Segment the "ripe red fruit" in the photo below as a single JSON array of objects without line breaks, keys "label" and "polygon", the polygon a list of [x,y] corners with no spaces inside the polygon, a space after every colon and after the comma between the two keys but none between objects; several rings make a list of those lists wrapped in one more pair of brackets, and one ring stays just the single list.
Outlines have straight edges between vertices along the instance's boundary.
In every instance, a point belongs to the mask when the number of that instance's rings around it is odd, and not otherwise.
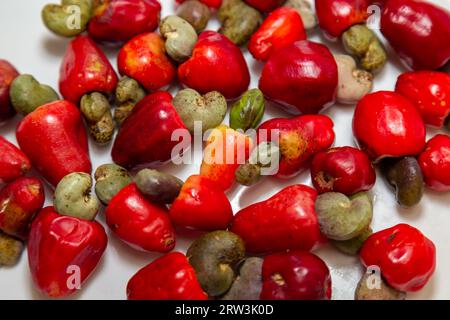
[{"label": "ripe red fruit", "polygon": [[429,140],[424,151],[420,155],[418,159],[421,168],[424,176],[425,182],[429,188],[442,192],[450,191],[450,136],[440,134]]},{"label": "ripe red fruit", "polygon": [[28,173],[31,168],[30,162],[26,155],[18,148],[7,140],[4,137],[0,136],[0,183],[8,183]]},{"label": "ripe red fruit", "polygon": [[262,12],[268,12],[273,10],[282,5],[285,0],[244,0],[246,3],[252,6]]},{"label": "ripe red fruit", "polygon": [[9,90],[10,92],[10,86],[13,81],[19,74],[17,70],[6,60],[0,59],[0,123],[10,118],[16,114],[15,110],[11,104]]}]

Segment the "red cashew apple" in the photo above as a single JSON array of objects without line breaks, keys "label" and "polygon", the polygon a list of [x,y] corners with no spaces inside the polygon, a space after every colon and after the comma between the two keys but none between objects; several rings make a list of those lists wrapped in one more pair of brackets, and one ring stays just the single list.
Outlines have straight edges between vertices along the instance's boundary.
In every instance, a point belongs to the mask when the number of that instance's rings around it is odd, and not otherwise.
[{"label": "red cashew apple", "polygon": [[438,127],[442,127],[449,118],[450,114],[450,75],[444,72],[428,71],[417,71],[405,73],[399,76],[396,85],[396,92],[402,95],[408,99],[414,104],[421,114],[423,119],[426,124]]},{"label": "red cashew apple", "polygon": [[370,4],[370,0],[315,0],[315,6],[320,27],[329,37],[334,38],[340,37],[345,31],[354,25],[365,22],[369,15],[368,8]]},{"label": "red cashew apple", "polygon": [[421,69],[433,70],[438,69],[446,64],[450,58],[450,23],[450,12],[427,1],[417,0],[388,0],[381,15],[381,31],[398,54],[403,61],[410,67],[416,70],[423,70]]},{"label": "red cashew apple", "polygon": [[315,210],[315,203],[317,196],[317,192],[313,189],[304,185],[293,185],[282,190],[267,200],[251,205],[241,210],[235,215],[231,225],[230,230],[238,235],[244,240],[247,250],[252,253],[256,253],[279,252],[289,250],[310,250],[325,240],[321,235]]},{"label": "red cashew apple", "polygon": [[380,91],[367,95],[359,101],[354,114],[353,123],[353,133],[361,149],[368,154],[372,161],[376,162],[387,157],[398,157],[416,155],[420,153],[425,146],[425,125],[419,113],[412,103],[402,96],[394,92],[386,91]]},{"label": "red cashew apple", "polygon": [[380,268],[381,274],[388,284],[399,291],[410,292],[418,291],[424,287],[435,271],[436,258],[435,245],[417,229],[406,224],[400,224],[390,228],[377,232],[370,236],[365,242],[360,252],[361,262],[367,267],[371,267],[376,266]]},{"label": "red cashew apple", "polygon": [[7,183],[11,182],[20,177],[23,176],[29,172],[31,168],[31,164],[28,158],[21,150],[4,138],[5,137],[0,136],[0,183]]},{"label": "red cashew apple", "polygon": [[258,129],[258,143],[265,141],[272,141],[272,131],[279,133],[278,143],[280,150],[280,159],[277,177],[284,178],[291,178],[309,168],[313,156],[318,152],[327,150],[333,143],[335,139],[335,134],[333,130],[334,125],[332,121],[329,117],[322,115],[308,115],[304,116],[299,116],[291,119],[275,118],[267,121],[260,125]]},{"label": "red cashew apple", "polygon": [[84,94],[94,92],[99,92],[107,94],[112,94],[115,90],[118,80],[115,72],[105,55],[89,37],[85,36],[79,36],[70,42],[62,62],[60,69],[59,88],[62,95],[65,99],[77,105]]},{"label": "red cashew apple", "polygon": [[167,208],[164,206],[151,203],[145,197],[137,188],[137,186],[133,183],[122,189],[110,202],[105,212],[106,222],[111,230],[121,239],[133,247],[148,251],[167,252],[172,250],[175,245],[175,233],[168,215]]},{"label": "red cashew apple", "polygon": [[21,177],[3,188],[0,192],[0,230],[9,235],[25,240],[28,236],[29,230],[32,220],[38,211],[42,209],[45,199],[44,187],[40,180],[36,178]]},{"label": "red cashew apple", "polygon": [[263,300],[330,300],[332,291],[330,271],[324,261],[317,256],[306,251],[290,251],[290,252],[275,254],[265,257],[262,268],[262,277],[263,285],[260,297]]},{"label": "red cashew apple", "polygon": [[262,12],[268,12],[273,10],[282,5],[285,0],[244,0],[246,3],[252,6]]},{"label": "red cashew apple", "polygon": [[17,70],[6,60],[0,59],[0,123],[10,118],[16,114],[15,110],[11,104],[9,90],[10,92],[10,86],[13,81],[19,74]]},{"label": "red cashew apple", "polygon": [[216,186],[225,191],[231,188],[235,181],[235,173],[239,166],[245,163],[253,147],[253,143],[251,138],[243,133],[232,129],[225,125],[221,125],[212,130],[207,140],[203,160],[200,171],[201,175],[208,177]]},{"label": "red cashew apple", "polygon": [[92,17],[89,22],[88,31],[90,36],[97,40],[109,42],[122,42],[130,40],[133,37],[143,33],[153,31],[158,27],[161,9],[161,4],[156,0],[108,0],[101,1],[99,5],[94,8]]},{"label": "red cashew apple", "polygon": [[167,254],[162,257],[157,259],[137,272],[129,281],[127,287],[127,296],[129,300],[207,300],[208,298],[202,289],[196,277],[195,271],[184,254],[177,252]]},{"label": "red cashew apple", "polygon": [[351,147],[339,147],[317,153],[313,159],[311,167],[311,176],[313,184],[318,193],[335,192],[351,195],[363,191],[368,191],[374,186],[376,179],[376,173],[367,155],[358,149]]},{"label": "red cashew apple", "polygon": [[213,91],[219,91],[228,99],[237,98],[247,90],[250,82],[250,76],[248,66],[240,49],[225,36],[213,31],[205,31],[200,34],[191,58],[178,67],[178,76],[181,83],[203,94]]},{"label": "red cashew apple", "polygon": [[327,47],[321,44],[304,40],[305,41],[298,41],[276,52],[272,55],[263,69],[259,84],[259,87],[267,98],[280,104],[288,111],[292,113],[315,114],[334,104],[336,95],[338,80],[338,76],[337,65],[333,56]]},{"label": "red cashew apple", "polygon": [[251,37],[248,47],[250,52],[256,60],[267,61],[272,53],[293,43],[299,40],[305,40],[307,37],[301,16],[295,9],[287,7],[282,7],[272,12],[264,21],[257,31]]},{"label": "red cashew apple", "polygon": [[426,185],[432,189],[442,192],[450,191],[450,136],[439,134],[427,142],[426,148],[419,156],[418,160],[423,173]]},{"label": "red cashew apple", "polygon": [[195,175],[188,178],[183,186],[179,195],[175,200],[170,209],[169,214],[171,221],[178,225],[207,231],[222,230],[227,229],[233,217],[233,213],[231,205],[223,190],[218,187],[215,183],[205,176]]},{"label": "red cashew apple", "polygon": [[176,68],[166,54],[164,41],[160,35],[156,33],[144,33],[133,38],[124,45],[119,52],[117,60],[119,73],[127,76],[136,80],[149,91],[153,91],[161,89],[171,84],[176,74]]},{"label": "red cashew apple", "polygon": [[51,185],[56,186],[63,177],[74,172],[84,172],[90,174],[91,170],[87,137],[80,112],[76,106],[67,101],[57,101],[52,103],[42,106],[26,116],[19,124],[16,131],[17,140],[22,150],[29,158],[34,166],[39,172]]},{"label": "red cashew apple", "polygon": [[35,286],[42,293],[51,297],[64,297],[74,293],[81,288],[98,264],[107,246],[107,236],[103,227],[98,222],[85,220],[57,214],[52,206],[43,209],[32,223],[28,245],[28,256],[29,266]]},{"label": "red cashew apple", "polygon": [[122,166],[129,168],[139,165],[164,163],[170,160],[173,148],[179,143],[176,141],[172,141],[172,134],[177,130],[184,130],[188,132],[183,122],[172,103],[172,96],[167,92],[159,92],[149,95],[139,102],[134,108],[132,113],[123,123],[114,143],[112,150],[112,157],[113,161]]}]

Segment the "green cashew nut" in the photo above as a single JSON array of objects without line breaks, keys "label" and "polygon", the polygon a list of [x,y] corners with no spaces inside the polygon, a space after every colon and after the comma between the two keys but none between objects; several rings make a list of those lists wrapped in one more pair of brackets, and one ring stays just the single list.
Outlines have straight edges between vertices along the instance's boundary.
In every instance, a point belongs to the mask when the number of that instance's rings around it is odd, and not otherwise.
[{"label": "green cashew nut", "polygon": [[162,20],[160,27],[160,31],[162,36],[166,39],[165,46],[168,55],[177,62],[183,62],[190,58],[198,38],[196,31],[187,21],[177,16],[169,16]]},{"label": "green cashew nut", "polygon": [[316,16],[313,9],[312,8],[311,4],[306,0],[287,0],[285,4],[284,5],[285,7],[289,7],[297,10],[297,11],[301,16],[305,29],[308,30],[312,29],[317,26],[317,21]]},{"label": "green cashew nut", "polygon": [[128,171],[124,168],[115,164],[104,164],[97,168],[95,172],[95,178],[96,182],[95,187],[95,191],[97,196],[103,204],[108,205],[112,198],[121,190],[133,181]]},{"label": "green cashew nut", "polygon": [[259,300],[262,289],[262,271],[263,259],[258,257],[250,257],[245,260],[240,267],[239,274],[230,289],[226,294],[221,300]]},{"label": "green cashew nut", "polygon": [[358,236],[367,230],[372,220],[373,212],[372,200],[367,192],[361,192],[349,197],[343,194],[334,192],[320,194],[316,202],[316,212],[320,228],[323,234],[329,239],[341,241],[349,240]]},{"label": "green cashew nut", "polygon": [[351,255],[357,255],[359,252],[362,246],[367,239],[373,232],[371,228],[369,227],[362,233],[358,236],[354,238],[348,240],[342,241],[331,240],[331,243],[340,251],[346,254]]},{"label": "green cashew nut", "polygon": [[395,188],[396,192],[396,198],[399,204],[406,207],[411,207],[419,203],[422,198],[424,190],[424,178],[419,164],[416,158],[412,157],[405,157],[398,159],[385,159],[382,165],[383,173],[391,186]]},{"label": "green cashew nut", "polygon": [[141,192],[150,200],[156,202],[166,204],[171,204],[176,198],[179,194],[183,185],[183,181],[172,175],[161,172],[156,170],[148,169],[143,169],[137,173],[135,179],[136,185]]},{"label": "green cashew nut", "polygon": [[126,118],[130,115],[135,105],[146,96],[146,92],[140,84],[135,80],[126,76],[124,76],[119,82],[116,89],[115,95],[118,105],[114,113],[114,120],[120,125],[124,122]]},{"label": "green cashew nut", "polygon": [[[357,286],[355,293],[355,300],[406,300],[406,293],[397,290],[391,287],[383,280],[381,276],[373,275],[365,273],[362,277]],[[378,285],[375,284],[371,278],[372,277],[377,277],[377,279],[374,279]]]},{"label": "green cashew nut", "polygon": [[197,239],[190,247],[187,252],[187,256],[191,265],[195,269],[197,277],[203,289],[207,292],[209,296],[215,297],[220,296],[227,292],[233,284],[236,276],[235,271],[236,267],[245,257],[245,246],[243,240],[236,234],[226,231],[215,231],[206,234]]},{"label": "green cashew nut", "polygon": [[185,89],[178,92],[178,94],[173,99],[172,103],[189,131],[193,134],[194,132],[195,122],[201,122],[202,126],[203,132],[216,127],[222,123],[227,111],[227,103],[225,97],[217,91],[210,92],[203,96],[193,89]]},{"label": "green cashew nut", "polygon": [[92,0],[62,0],[61,5],[53,4],[47,4],[42,10],[42,18],[44,23],[48,29],[58,35],[66,37],[73,37],[78,35],[85,31],[88,23],[91,17],[92,9]]},{"label": "green cashew nut", "polygon": [[41,84],[31,75],[27,74],[24,74],[17,77],[12,83],[10,89],[10,94],[11,102],[17,112],[23,115],[27,115],[39,107],[48,103],[59,100],[59,96],[54,89],[47,85]]},{"label": "green cashew nut", "polygon": [[261,121],[264,115],[265,109],[265,101],[263,93],[258,89],[252,89],[248,91],[236,102],[233,105],[230,112],[230,127],[235,130],[240,129],[245,131],[251,128],[256,128]]},{"label": "green cashew nut", "polygon": [[93,92],[85,95],[81,98],[80,109],[89,125],[91,135],[95,142],[100,143],[106,143],[110,141],[114,133],[115,126],[111,112],[108,99],[102,94],[97,92]]},{"label": "green cashew nut", "polygon": [[239,46],[243,45],[248,42],[253,33],[257,30],[263,18],[263,17],[259,11],[248,5],[243,0],[224,0],[218,12],[219,19],[222,25],[218,32],[228,37],[234,43]]},{"label": "green cashew nut", "polygon": [[59,214],[87,220],[94,220],[98,212],[100,205],[100,203],[96,197],[91,195],[92,179],[90,175],[85,173],[71,173],[63,178],[58,184],[55,190],[54,199],[54,205],[56,210]]},{"label": "green cashew nut", "polygon": [[211,16],[211,12],[208,6],[204,4],[197,0],[189,0],[180,4],[176,12],[178,16],[182,18],[188,22],[193,26],[197,33],[199,33],[205,29]]},{"label": "green cashew nut", "polygon": [[359,24],[353,26],[343,33],[342,37],[342,41],[346,51],[360,59],[361,66],[366,70],[370,72],[374,72],[382,68],[385,64],[387,60],[387,55],[385,49],[374,32],[364,25]]},{"label": "green cashew nut", "polygon": [[24,244],[20,241],[14,238],[7,235],[0,231],[0,266],[11,266],[15,265],[18,261],[24,248]]}]

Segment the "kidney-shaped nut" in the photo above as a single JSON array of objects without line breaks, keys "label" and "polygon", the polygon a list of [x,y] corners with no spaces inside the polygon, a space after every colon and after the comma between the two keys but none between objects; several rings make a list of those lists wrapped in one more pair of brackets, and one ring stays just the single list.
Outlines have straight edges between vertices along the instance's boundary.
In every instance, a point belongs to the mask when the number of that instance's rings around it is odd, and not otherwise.
[{"label": "kidney-shaped nut", "polygon": [[155,170],[151,169],[143,169],[137,173],[135,178],[135,182],[138,188],[142,194],[150,200],[154,202],[166,204],[171,204],[176,199],[180,192],[183,185],[183,181],[176,177],[172,175]]},{"label": "kidney-shaped nut", "polygon": [[265,109],[265,101],[263,93],[258,89],[251,89],[244,94],[239,100],[234,103],[231,109],[230,114],[230,127],[235,130],[240,129],[245,131],[251,128],[256,128],[261,121],[264,115]]},{"label": "kidney-shaped nut", "polygon": [[203,96],[193,89],[186,89],[179,91],[172,101],[173,104],[188,130],[193,134],[195,126],[195,122],[201,122],[203,132],[216,127],[222,123],[227,111],[227,103],[225,97],[220,93],[216,91],[209,92]]},{"label": "kidney-shaped nut", "polygon": [[160,27],[160,31],[163,37],[166,39],[165,46],[167,53],[171,58],[178,62],[183,62],[191,57],[193,50],[198,38],[196,31],[187,21],[177,16],[168,16],[162,20]]},{"label": "kidney-shaped nut", "polygon": [[364,70],[358,69],[355,61],[351,56],[345,55],[335,55],[335,59],[338,67],[338,78],[337,101],[344,104],[355,104],[363,97],[371,91],[373,86],[373,75],[369,72]]},{"label": "kidney-shaped nut", "polygon": [[118,104],[114,112],[114,119],[120,126],[131,113],[135,105],[146,96],[146,93],[142,86],[135,80],[126,76],[120,79],[116,88],[115,97]]},{"label": "kidney-shaped nut", "polygon": [[372,72],[377,71],[383,67],[387,60],[387,56],[386,51],[374,32],[365,25],[359,24],[353,26],[343,33],[342,37],[342,41],[347,52],[359,58],[362,67],[366,70]]},{"label": "kidney-shaped nut", "polygon": [[22,242],[8,235],[7,235],[0,231],[0,266],[11,266],[15,265],[18,261],[23,250],[24,246]]},{"label": "kidney-shaped nut", "polygon": [[111,140],[114,133],[115,125],[112,116],[108,99],[101,93],[94,92],[84,95],[81,100],[80,110],[88,122],[92,138],[98,143],[106,143]]},{"label": "kidney-shaped nut", "polygon": [[301,16],[305,29],[309,30],[314,28],[317,24],[317,19],[313,9],[310,3],[306,0],[287,0],[284,6],[289,7],[290,7],[297,10],[297,11]]},{"label": "kidney-shaped nut", "polygon": [[343,194],[334,192],[320,194],[316,202],[316,209],[319,225],[322,232],[327,238],[340,241],[348,240],[356,237],[363,233],[369,226],[372,220],[373,212],[372,200],[367,192],[361,192],[349,197]]},{"label": "kidney-shaped nut", "polygon": [[365,273],[362,277],[357,286],[355,293],[355,300],[405,300],[406,297],[406,293],[397,290],[391,287],[384,281],[380,275]]},{"label": "kidney-shaped nut", "polygon": [[243,240],[237,235],[231,232],[225,231],[216,231],[206,234],[195,240],[188,250],[187,255],[190,263],[195,270],[200,284],[208,295],[214,297],[221,296],[229,290],[236,276],[235,272],[236,266],[245,258],[245,246]]},{"label": "kidney-shaped nut", "polygon": [[55,190],[54,199],[54,205],[56,210],[59,214],[87,220],[94,220],[100,207],[100,203],[96,197],[91,195],[92,179],[89,174],[75,172],[77,173],[72,173],[64,177],[58,184]]},{"label": "kidney-shaped nut", "polygon": [[399,204],[406,207],[411,207],[419,203],[423,195],[424,189],[424,178],[419,164],[416,158],[412,157],[405,157],[397,159],[385,159],[382,164],[383,173],[390,185],[394,187],[396,192],[396,198]]},{"label": "kidney-shaped nut", "polygon": [[11,102],[16,111],[22,115],[26,115],[30,113],[40,106],[54,101],[59,100],[59,96],[54,89],[47,85],[41,84],[31,75],[27,74],[24,74],[17,77],[12,83],[10,89],[10,94]]},{"label": "kidney-shaped nut", "polygon": [[182,18],[188,22],[193,26],[197,33],[199,33],[205,29],[210,18],[211,12],[208,6],[204,4],[197,0],[189,0],[182,3],[178,8],[176,12],[178,16]]},{"label": "kidney-shaped nut", "polygon": [[91,16],[92,6],[92,0],[62,0],[60,5],[54,4],[47,4],[42,10],[42,18],[47,28],[51,31],[58,35],[66,37],[71,37],[76,36],[85,31]]},{"label": "kidney-shaped nut", "polygon": [[248,42],[253,33],[257,30],[263,18],[260,12],[254,8],[248,5],[243,0],[224,0],[218,12],[218,17],[222,24],[219,32],[225,35],[234,43],[239,46],[243,45]]},{"label": "kidney-shaped nut", "polygon": [[347,240],[341,241],[331,240],[331,243],[340,251],[346,254],[351,255],[357,255],[359,252],[362,246],[367,239],[373,232],[371,228],[369,227],[362,233],[358,236],[354,238]]},{"label": "kidney-shaped nut", "polygon": [[239,269],[239,274],[230,289],[222,299],[223,300],[259,300],[262,288],[262,271],[263,259],[258,257],[250,257],[245,260],[242,264]]},{"label": "kidney-shaped nut", "polygon": [[112,198],[121,190],[133,181],[128,171],[124,168],[115,164],[105,164],[98,167],[95,172],[95,178],[96,182],[95,187],[95,191],[97,196],[103,204],[108,205]]}]

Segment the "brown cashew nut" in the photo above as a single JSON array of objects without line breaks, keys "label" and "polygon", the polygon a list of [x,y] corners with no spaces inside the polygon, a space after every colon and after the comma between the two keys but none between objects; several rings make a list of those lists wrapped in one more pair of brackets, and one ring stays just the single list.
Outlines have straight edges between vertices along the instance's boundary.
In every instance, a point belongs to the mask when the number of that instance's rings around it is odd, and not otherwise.
[{"label": "brown cashew nut", "polygon": [[95,92],[84,95],[81,100],[80,109],[89,125],[90,133],[95,142],[100,143],[106,143],[110,141],[114,133],[115,126],[111,112],[108,99],[102,94],[97,92]]},{"label": "brown cashew nut", "polygon": [[135,80],[126,76],[124,76],[119,82],[116,89],[115,96],[118,105],[114,113],[114,120],[118,123],[119,127],[131,113],[136,104],[146,96],[146,92],[142,86]]},{"label": "brown cashew nut", "polygon": [[262,289],[262,271],[263,259],[258,257],[250,257],[245,260],[242,264],[239,270],[239,275],[234,282],[230,289],[222,299],[223,300],[259,300]]},{"label": "brown cashew nut", "polygon": [[[365,273],[362,277],[356,289],[355,294],[355,300],[405,300],[406,294],[391,287],[383,280],[381,276],[373,275]],[[371,277],[378,277],[372,281]]]},{"label": "brown cashew nut", "polygon": [[198,38],[196,31],[187,21],[178,16],[168,16],[161,21],[160,28],[161,35],[166,39],[165,46],[167,54],[173,59],[178,62],[183,62],[191,57],[193,50]]},{"label": "brown cashew nut", "polygon": [[10,236],[5,234],[0,230],[0,266],[12,266],[16,264],[20,258],[21,254],[23,250],[24,246],[22,242]]}]

